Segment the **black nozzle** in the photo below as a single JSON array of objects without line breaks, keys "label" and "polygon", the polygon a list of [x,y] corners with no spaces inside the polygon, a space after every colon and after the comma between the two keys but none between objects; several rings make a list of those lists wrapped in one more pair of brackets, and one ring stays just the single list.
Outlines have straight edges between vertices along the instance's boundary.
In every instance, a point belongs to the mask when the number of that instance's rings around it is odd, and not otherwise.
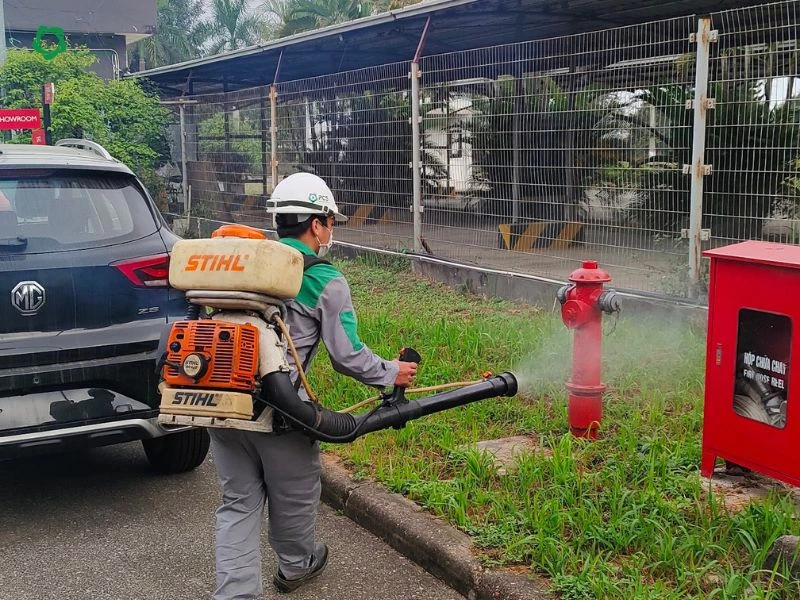
[{"label": "black nozzle", "polygon": [[460,389],[448,391],[432,396],[394,404],[386,403],[369,413],[357,416],[335,412],[300,400],[290,380],[288,373],[278,371],[262,378],[262,396],[265,401],[312,438],[331,443],[348,443],[365,434],[379,430],[402,427],[410,420],[477,401],[502,396],[515,396],[518,390],[518,381],[512,373],[506,372]]},{"label": "black nozzle", "polygon": [[372,414],[364,415],[360,417],[364,422],[359,424],[358,435],[389,428],[400,428],[411,420],[478,401],[501,396],[514,396],[518,391],[518,383],[516,378],[511,372],[506,372],[475,384],[406,402],[398,405],[392,405],[381,407]]}]

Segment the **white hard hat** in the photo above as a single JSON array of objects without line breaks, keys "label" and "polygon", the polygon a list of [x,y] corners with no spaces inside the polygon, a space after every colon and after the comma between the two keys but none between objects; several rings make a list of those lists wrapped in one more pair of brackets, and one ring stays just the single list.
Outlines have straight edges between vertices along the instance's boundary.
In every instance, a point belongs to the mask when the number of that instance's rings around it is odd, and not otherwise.
[{"label": "white hard hat", "polygon": [[322,178],[309,173],[295,173],[278,183],[266,204],[268,213],[274,214],[313,215],[323,214],[334,217],[337,222],[347,222],[347,217],[340,213],[337,206],[332,192]]}]

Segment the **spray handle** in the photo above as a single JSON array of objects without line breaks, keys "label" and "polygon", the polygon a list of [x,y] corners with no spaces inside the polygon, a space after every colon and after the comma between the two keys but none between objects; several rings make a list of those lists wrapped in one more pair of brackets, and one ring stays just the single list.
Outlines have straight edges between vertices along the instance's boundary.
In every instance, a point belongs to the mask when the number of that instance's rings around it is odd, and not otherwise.
[{"label": "spray handle", "polygon": [[[407,402],[405,395],[406,386],[398,386],[396,385],[389,396],[384,398],[384,404],[391,405]],[[421,357],[419,353],[412,348],[403,348],[400,353],[399,360],[403,362],[410,362],[417,363],[421,362]]]},{"label": "spray handle", "polygon": [[403,348],[400,353],[399,358],[400,361],[405,362],[419,363],[421,360],[421,356],[417,351],[412,348]]}]

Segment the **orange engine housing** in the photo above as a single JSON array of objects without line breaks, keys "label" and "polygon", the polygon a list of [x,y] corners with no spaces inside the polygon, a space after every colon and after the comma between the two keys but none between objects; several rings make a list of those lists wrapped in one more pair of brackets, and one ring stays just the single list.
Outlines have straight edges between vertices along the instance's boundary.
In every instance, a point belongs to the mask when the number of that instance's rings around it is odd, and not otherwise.
[{"label": "orange engine housing", "polygon": [[163,369],[163,379],[170,387],[189,387],[236,390],[242,392],[252,392],[256,389],[258,366],[258,330],[254,325],[211,320],[177,321],[172,327],[168,338],[166,364]]}]

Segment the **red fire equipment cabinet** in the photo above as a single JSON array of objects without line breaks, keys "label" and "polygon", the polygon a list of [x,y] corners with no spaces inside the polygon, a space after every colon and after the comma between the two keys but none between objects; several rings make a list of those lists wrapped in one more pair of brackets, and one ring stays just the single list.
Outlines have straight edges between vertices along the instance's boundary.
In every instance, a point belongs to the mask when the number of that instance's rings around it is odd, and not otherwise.
[{"label": "red fire equipment cabinet", "polygon": [[705,396],[701,473],[708,478],[713,474],[716,459],[720,458],[794,485],[800,484],[800,384],[791,371],[792,349],[800,346],[800,326],[796,326],[795,319],[800,320],[800,247],[773,243],[750,241],[704,252],[711,260]]}]

